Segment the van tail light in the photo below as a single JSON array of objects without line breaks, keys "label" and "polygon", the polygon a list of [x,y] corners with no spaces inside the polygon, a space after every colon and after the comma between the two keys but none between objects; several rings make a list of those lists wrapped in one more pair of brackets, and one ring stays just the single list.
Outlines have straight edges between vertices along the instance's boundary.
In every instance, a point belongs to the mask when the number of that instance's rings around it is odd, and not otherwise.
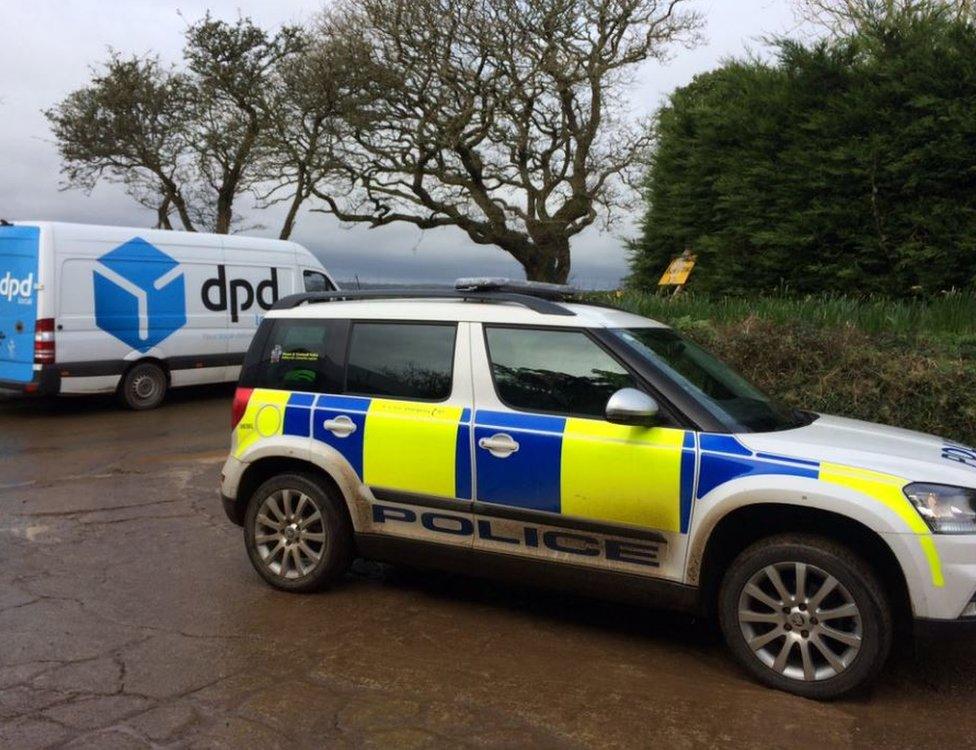
[{"label": "van tail light", "polygon": [[238,387],[235,392],[232,406],[231,429],[235,429],[245,414],[250,398],[253,392],[253,388],[246,388]]},{"label": "van tail light", "polygon": [[37,320],[35,330],[34,355],[34,363],[42,365],[49,364],[53,364],[56,358],[55,339],[55,320],[51,318]]}]

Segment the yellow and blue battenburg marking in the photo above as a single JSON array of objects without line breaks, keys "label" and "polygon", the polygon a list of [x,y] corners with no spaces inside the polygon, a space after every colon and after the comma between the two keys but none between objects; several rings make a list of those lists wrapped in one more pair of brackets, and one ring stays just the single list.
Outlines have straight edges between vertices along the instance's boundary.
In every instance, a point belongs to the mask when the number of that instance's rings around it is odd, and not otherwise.
[{"label": "yellow and blue battenburg marking", "polygon": [[785,475],[812,478],[828,483],[851,488],[868,497],[881,503],[894,512],[910,531],[916,535],[929,565],[933,587],[944,587],[944,580],[941,563],[930,529],[904,494],[903,489],[908,482],[905,478],[828,462],[813,461],[767,453],[755,453],[742,444],[734,436],[709,434],[700,434],[700,467],[696,497],[700,499],[722,484],[741,477],[757,475]]},{"label": "yellow and blue battenburg marking", "polygon": [[[941,563],[929,528],[902,492],[907,479],[848,466],[750,450],[733,436],[664,428],[643,428],[614,425],[599,420],[482,410],[446,405],[352,396],[323,395],[256,389],[236,430],[238,457],[259,439],[281,435],[310,438],[331,446],[345,458],[363,482],[370,486],[438,497],[485,502],[687,535],[694,503],[728,482],[748,476],[783,475],[814,479],[852,489],[887,506],[917,537],[930,567],[933,586],[944,586]],[[518,442],[518,450],[502,458],[479,449],[472,467],[472,444],[503,432]],[[355,429],[342,438],[327,429],[324,423],[341,415],[351,419]]]},{"label": "yellow and blue battenburg marking", "polygon": [[[471,474],[469,437],[470,409],[453,406],[350,396],[321,395],[315,403],[311,421],[312,437],[333,447],[346,459],[366,485],[447,498],[471,499]],[[342,415],[349,417],[357,428],[350,435],[340,438],[325,428],[324,422]]]},{"label": "yellow and blue battenburg marking", "polygon": [[519,444],[518,451],[500,459],[485,451],[477,451],[477,494],[479,501],[687,534],[690,517],[695,468],[695,440],[692,432],[665,428],[643,428],[615,425],[598,420],[480,410],[476,412],[474,441],[502,433],[510,436]]},{"label": "yellow and blue battenburg marking", "polygon": [[[361,397],[303,393],[258,389],[253,392],[246,411],[237,429],[237,455],[242,455],[257,439],[279,435],[310,438],[331,446],[343,456],[363,482],[369,485],[435,496],[471,499],[472,483],[470,448],[470,409],[444,405]],[[349,418],[355,428],[346,436],[338,436],[325,427],[325,422],[341,416]]]},{"label": "yellow and blue battenburg marking", "polygon": [[816,479],[819,474],[819,462],[764,453],[755,453],[738,441],[735,437],[728,435],[704,433],[699,436],[699,445],[701,453],[700,468],[696,497],[700,499],[719,486],[735,479],[757,475],[783,475],[804,477]]}]

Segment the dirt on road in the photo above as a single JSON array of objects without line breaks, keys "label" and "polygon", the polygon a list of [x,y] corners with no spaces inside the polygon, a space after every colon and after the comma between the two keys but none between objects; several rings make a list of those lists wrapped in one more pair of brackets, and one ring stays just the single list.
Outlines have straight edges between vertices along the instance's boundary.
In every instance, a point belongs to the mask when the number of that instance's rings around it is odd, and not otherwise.
[{"label": "dirt on road", "polygon": [[273,591],[249,567],[239,529],[225,520],[217,494],[218,474],[228,444],[229,388],[176,393],[161,410],[145,413],[121,412],[109,400],[0,401],[0,747],[394,747],[645,747],[649,748],[976,747],[976,642],[902,647],[874,690],[853,700],[821,704],[764,689],[737,670],[712,630],[677,616],[495,584],[471,578],[360,563],[342,585],[327,593],[300,596]]}]

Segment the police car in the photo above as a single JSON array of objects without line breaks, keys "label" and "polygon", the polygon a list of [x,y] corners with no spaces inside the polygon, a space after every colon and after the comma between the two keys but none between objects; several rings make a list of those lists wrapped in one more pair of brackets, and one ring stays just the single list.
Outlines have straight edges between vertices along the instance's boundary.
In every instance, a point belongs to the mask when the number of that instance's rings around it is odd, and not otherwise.
[{"label": "police car", "polygon": [[261,324],[244,364],[233,407],[232,451],[223,469],[221,490],[226,512],[244,531],[247,553],[260,575],[275,588],[309,592],[337,581],[355,556],[445,568],[560,587],[718,618],[732,654],[762,683],[808,697],[832,698],[864,685],[877,675],[902,627],[976,626],[976,451],[953,442],[911,431],[783,408],[703,350],[663,324],[616,309],[572,302],[563,288],[472,279],[453,290],[301,294],[282,299]]}]

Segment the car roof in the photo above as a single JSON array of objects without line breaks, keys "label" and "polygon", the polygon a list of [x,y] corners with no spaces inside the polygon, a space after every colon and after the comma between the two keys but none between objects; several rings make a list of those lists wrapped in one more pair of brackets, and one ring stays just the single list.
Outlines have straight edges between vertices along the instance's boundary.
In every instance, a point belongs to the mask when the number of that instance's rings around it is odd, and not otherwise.
[{"label": "car roof", "polygon": [[517,302],[497,301],[491,303],[448,299],[411,298],[407,299],[383,299],[313,302],[286,309],[272,310],[267,317],[278,319],[319,319],[402,320],[442,322],[471,322],[517,324],[575,328],[628,328],[667,327],[663,323],[614,308],[576,303],[557,303],[573,314],[569,315],[546,314],[534,311]]}]

